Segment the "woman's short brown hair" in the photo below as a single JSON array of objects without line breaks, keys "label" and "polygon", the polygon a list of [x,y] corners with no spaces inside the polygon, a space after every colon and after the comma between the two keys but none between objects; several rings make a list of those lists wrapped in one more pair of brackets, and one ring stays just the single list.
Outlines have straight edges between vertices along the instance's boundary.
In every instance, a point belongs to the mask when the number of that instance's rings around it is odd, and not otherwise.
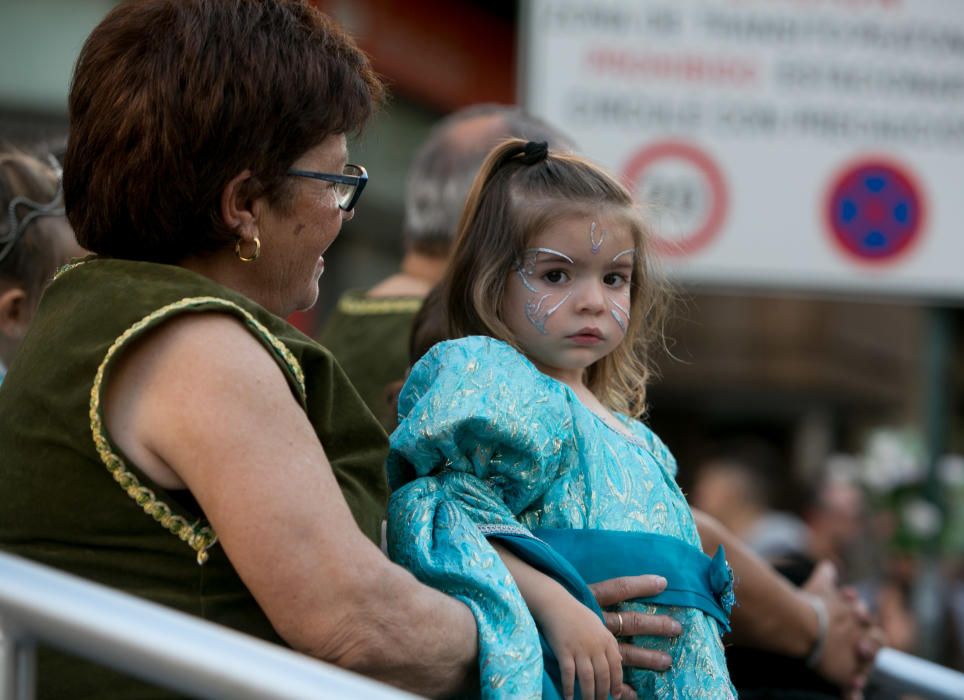
[{"label": "woman's short brown hair", "polygon": [[615,350],[586,369],[585,383],[609,409],[636,416],[645,412],[646,386],[652,374],[651,343],[662,338],[666,286],[652,268],[653,261],[648,253],[650,234],[629,191],[599,166],[580,156],[549,150],[536,159],[527,158],[530,145],[518,138],[504,141],[491,152],[476,177],[464,208],[454,249],[442,286],[443,300],[447,313],[449,339],[484,334],[518,346],[517,340],[502,318],[502,305],[507,279],[531,239],[539,232],[567,217],[606,216],[626,225],[633,238],[636,252],[630,288],[630,316],[625,338]]},{"label": "woman's short brown hair", "polygon": [[265,196],[282,207],[286,202],[285,172],[297,158],[332,134],[358,132],[381,100],[383,90],[366,57],[341,28],[305,0],[138,0],[121,3],[95,28],[80,52],[69,95],[70,131],[64,171],[64,188],[68,216],[83,246],[101,255],[173,263],[193,254],[219,249],[235,239],[220,215],[220,196],[227,182],[247,168],[254,173],[246,197]]}]

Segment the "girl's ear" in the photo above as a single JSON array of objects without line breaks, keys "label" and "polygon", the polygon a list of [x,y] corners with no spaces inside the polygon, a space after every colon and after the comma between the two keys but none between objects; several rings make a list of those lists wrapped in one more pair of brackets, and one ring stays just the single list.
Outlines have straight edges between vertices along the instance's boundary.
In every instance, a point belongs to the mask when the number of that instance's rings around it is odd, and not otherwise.
[{"label": "girl's ear", "polygon": [[0,292],[0,334],[12,340],[20,341],[26,332],[32,313],[26,291],[19,287],[12,287]]},{"label": "girl's ear", "polygon": [[221,200],[221,216],[226,225],[231,229],[242,239],[247,242],[252,242],[257,236],[257,221],[254,211],[254,203],[250,196],[253,175],[251,171],[246,169],[229,181],[222,191]]}]

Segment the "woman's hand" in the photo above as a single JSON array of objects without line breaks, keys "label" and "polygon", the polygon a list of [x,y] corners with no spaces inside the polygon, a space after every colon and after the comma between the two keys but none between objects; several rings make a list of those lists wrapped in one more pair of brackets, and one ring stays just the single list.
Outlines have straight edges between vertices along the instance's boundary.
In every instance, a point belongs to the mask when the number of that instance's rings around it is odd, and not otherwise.
[{"label": "woman's hand", "polygon": [[[679,622],[668,616],[625,611],[627,612],[604,612],[606,627],[616,638],[626,638],[638,635],[676,637],[682,632]],[[655,574],[615,578],[589,585],[598,603],[604,608],[635,598],[654,596],[663,591],[667,584],[666,579]],[[628,642],[620,642],[619,649],[624,666],[660,671],[668,670],[672,659],[665,653],[640,647]],[[621,696],[623,700],[636,700],[637,696],[633,689],[624,683]]]},{"label": "woman's hand", "polygon": [[[666,578],[654,575],[642,575],[616,578],[598,582],[589,586],[600,607],[606,608],[632,599],[655,596],[666,588]],[[607,627],[613,635],[619,638],[626,638],[638,635],[676,637],[682,632],[680,624],[671,617],[663,615],[647,615],[642,612],[608,612],[604,614]],[[660,671],[667,670],[672,662],[666,653],[641,648],[627,642],[620,645],[624,666]]]},{"label": "woman's hand", "polygon": [[883,641],[882,631],[873,621],[866,606],[852,588],[837,588],[835,567],[827,561],[820,563],[802,587],[804,591],[823,600],[828,612],[828,622],[825,641],[821,654],[815,665],[815,670],[826,679],[841,687],[845,698],[859,698],[875,656]]},{"label": "woman's hand", "polygon": [[582,700],[605,700],[611,694],[616,698],[622,697],[622,660],[616,639],[594,613],[560,587],[558,592],[554,592],[552,602],[546,607],[548,614],[537,616],[537,620],[558,661],[564,697],[570,700],[574,697],[574,680],[578,677]]}]

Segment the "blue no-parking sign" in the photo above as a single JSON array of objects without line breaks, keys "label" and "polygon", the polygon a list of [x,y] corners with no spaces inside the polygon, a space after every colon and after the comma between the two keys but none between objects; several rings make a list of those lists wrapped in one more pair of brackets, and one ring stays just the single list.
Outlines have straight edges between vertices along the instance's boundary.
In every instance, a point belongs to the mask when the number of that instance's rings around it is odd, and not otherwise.
[{"label": "blue no-parking sign", "polygon": [[922,235],[925,216],[925,206],[921,190],[905,167],[884,160],[871,158],[859,161],[845,168],[830,187],[827,206],[827,224],[831,236],[844,252],[860,262],[872,264],[891,263],[908,253]]}]

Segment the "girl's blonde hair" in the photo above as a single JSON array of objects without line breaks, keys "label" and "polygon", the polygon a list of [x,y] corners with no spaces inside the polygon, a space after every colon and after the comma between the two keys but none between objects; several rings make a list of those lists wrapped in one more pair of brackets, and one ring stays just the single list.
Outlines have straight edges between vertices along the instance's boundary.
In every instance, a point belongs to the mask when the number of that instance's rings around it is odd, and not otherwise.
[{"label": "girl's blonde hair", "polygon": [[585,383],[607,408],[634,416],[645,413],[646,385],[653,374],[651,344],[662,336],[662,323],[665,306],[664,285],[656,278],[648,253],[650,235],[628,190],[604,170],[583,157],[549,150],[544,145],[511,138],[492,150],[475,179],[464,208],[451,260],[442,284],[442,296],[446,307],[449,339],[481,334],[500,339],[520,349],[516,338],[504,322],[501,309],[508,276],[535,234],[558,221],[570,217],[606,217],[625,225],[632,234],[636,251],[630,290],[630,317],[624,341],[611,353],[586,369]]}]

